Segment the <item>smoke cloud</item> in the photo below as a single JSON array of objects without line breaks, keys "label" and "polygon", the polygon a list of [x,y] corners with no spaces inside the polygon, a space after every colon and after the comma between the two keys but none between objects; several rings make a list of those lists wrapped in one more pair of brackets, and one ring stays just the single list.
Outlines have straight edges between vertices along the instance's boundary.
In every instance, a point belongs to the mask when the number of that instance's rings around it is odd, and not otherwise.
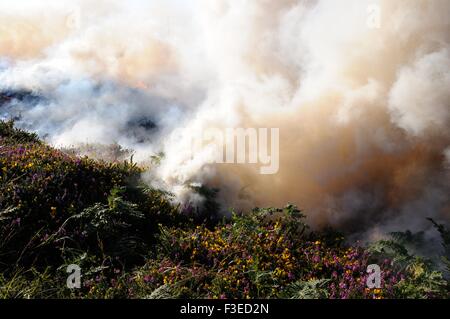
[{"label": "smoke cloud", "polygon": [[[56,146],[73,146],[83,143],[117,143],[136,150],[136,158],[144,162],[154,153],[165,152],[161,165],[145,174],[149,183],[170,189],[182,201],[202,200],[187,187],[193,183],[220,188],[219,199],[224,210],[232,207],[243,210],[256,206],[281,206],[291,201],[306,210],[311,223],[317,227],[329,225],[374,237],[398,229],[421,230],[427,216],[446,221],[450,219],[450,28],[448,17],[450,2],[446,0],[367,0],[187,1],[49,1],[4,0],[0,4],[0,91],[28,90],[39,96],[38,100],[14,99],[0,105],[0,117],[18,117],[19,125],[36,131]],[[190,133],[212,128],[280,128],[280,169],[276,175],[261,175],[256,165],[210,164],[213,149],[210,144],[192,158],[188,146]]]}]

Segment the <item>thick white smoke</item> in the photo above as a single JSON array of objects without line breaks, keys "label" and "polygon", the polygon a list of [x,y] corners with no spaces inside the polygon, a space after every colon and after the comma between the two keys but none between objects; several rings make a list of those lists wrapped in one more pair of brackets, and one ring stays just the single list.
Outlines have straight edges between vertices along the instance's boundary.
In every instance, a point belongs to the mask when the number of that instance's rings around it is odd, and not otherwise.
[{"label": "thick white smoke", "polygon": [[[446,0],[274,0],[236,1],[232,0],[164,1],[20,1],[3,0],[0,4],[0,91],[27,89],[42,97],[39,101],[15,100],[0,107],[2,117],[20,116],[19,124],[37,131],[55,145],[76,145],[80,143],[116,143],[137,150],[137,159],[144,160],[161,150],[166,154],[160,166],[147,174],[149,182],[168,188],[182,200],[198,200],[187,185],[197,183],[220,188],[219,198],[224,208],[246,209],[253,206],[283,205],[291,201],[306,209],[313,224],[345,227],[354,232],[370,230],[371,234],[405,228],[422,229],[426,216],[448,221],[450,214],[449,152],[450,132],[450,2]],[[280,128],[280,171],[274,175],[261,175],[253,165],[207,164],[215,155],[210,144],[192,158],[188,145],[190,133],[210,128]]]}]

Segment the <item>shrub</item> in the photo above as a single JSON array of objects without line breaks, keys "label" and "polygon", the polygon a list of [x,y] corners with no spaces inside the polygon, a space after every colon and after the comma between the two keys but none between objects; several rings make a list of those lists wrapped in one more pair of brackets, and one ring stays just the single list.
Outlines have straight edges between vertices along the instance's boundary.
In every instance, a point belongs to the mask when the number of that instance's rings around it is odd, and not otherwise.
[{"label": "shrub", "polygon": [[14,121],[0,121],[0,145],[11,144],[20,144],[35,143],[40,144],[41,142],[38,137],[37,134],[28,132],[24,130],[20,129],[14,127]]},{"label": "shrub", "polygon": [[[407,243],[423,244],[422,235],[408,232],[393,234],[391,239],[377,242],[367,248],[346,243],[343,235],[331,229],[311,232],[305,222],[305,215],[292,204],[282,208],[257,208],[245,214],[233,213],[231,218],[221,218],[215,198],[218,191],[201,187],[194,190],[206,197],[204,208],[175,205],[170,193],[143,185],[140,176],[144,170],[131,161],[108,163],[78,156],[52,148],[39,141],[36,135],[14,128],[13,122],[0,122],[0,298],[292,298],[449,298],[449,285],[439,270],[430,260],[410,254]],[[71,290],[66,287],[66,266],[77,263],[82,269],[82,289]],[[382,269],[380,289],[367,289],[367,265],[377,263]],[[448,264],[449,231],[443,226],[432,221],[443,239],[444,261]],[[163,154],[154,157],[155,166]]]}]

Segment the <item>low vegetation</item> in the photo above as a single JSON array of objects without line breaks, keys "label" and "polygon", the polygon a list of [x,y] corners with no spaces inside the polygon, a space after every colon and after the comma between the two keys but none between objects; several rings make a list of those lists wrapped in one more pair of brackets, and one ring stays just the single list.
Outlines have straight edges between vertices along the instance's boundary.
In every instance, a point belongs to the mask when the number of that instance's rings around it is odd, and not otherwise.
[{"label": "low vegetation", "polygon": [[[450,233],[445,226],[432,221],[442,238],[442,264],[411,254],[401,233],[393,234],[392,238],[364,247],[348,244],[342,235],[330,230],[319,232],[311,231],[305,221],[305,215],[292,204],[280,209],[271,208],[258,209],[242,214],[234,213],[231,218],[223,219],[217,215],[217,206],[210,199],[206,208],[195,209],[174,204],[170,194],[144,185],[139,178],[143,170],[130,160],[107,162],[78,156],[74,153],[55,149],[40,141],[36,135],[15,128],[13,122],[0,122],[0,298],[367,298],[371,299],[394,298],[449,298],[448,273],[449,269]],[[68,289],[66,267],[72,264],[80,265],[82,275],[80,289]],[[380,288],[367,288],[367,267],[371,264],[378,264],[382,270]]]}]

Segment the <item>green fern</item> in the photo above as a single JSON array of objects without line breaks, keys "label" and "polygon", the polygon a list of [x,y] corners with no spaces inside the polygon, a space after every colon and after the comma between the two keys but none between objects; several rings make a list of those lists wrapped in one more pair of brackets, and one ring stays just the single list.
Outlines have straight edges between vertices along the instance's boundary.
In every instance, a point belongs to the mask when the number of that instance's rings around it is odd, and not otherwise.
[{"label": "green fern", "polygon": [[329,279],[317,279],[319,280],[302,281],[298,281],[287,286],[284,290],[280,295],[280,298],[291,299],[325,299],[329,297],[328,288]]}]

